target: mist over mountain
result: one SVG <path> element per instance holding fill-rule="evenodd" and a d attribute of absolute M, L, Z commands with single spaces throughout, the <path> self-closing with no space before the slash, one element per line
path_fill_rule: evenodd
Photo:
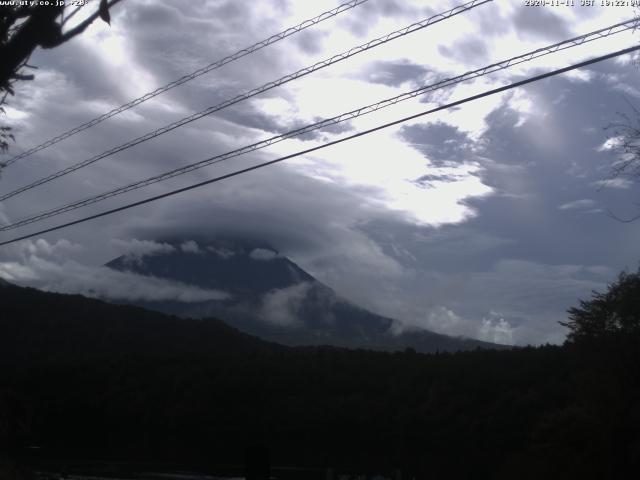
<path fill-rule="evenodd" d="M 146 308 L 186 318 L 216 317 L 243 331 L 267 340 L 289 345 L 328 345 L 353 348 L 366 348 L 389 351 L 410 348 L 423 352 L 466 350 L 481 347 L 491 348 L 500 346 L 476 340 L 452 337 L 417 328 L 407 329 L 398 321 L 375 314 L 350 302 L 308 273 L 268 244 L 246 239 L 220 239 L 213 241 L 173 240 L 146 244 L 148 248 L 131 252 L 115 259 L 105 265 L 111 269 L 174 281 L 204 289 L 225 292 L 225 298 L 197 302 L 140 300 L 132 303 Z"/>

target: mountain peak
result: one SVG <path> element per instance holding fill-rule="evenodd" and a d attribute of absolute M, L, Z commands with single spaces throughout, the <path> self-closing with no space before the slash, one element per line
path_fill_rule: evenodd
<path fill-rule="evenodd" d="M 199 318 L 216 317 L 245 332 L 267 340 L 290 345 L 325 345 L 386 350 L 402 350 L 410 346 L 420 351 L 459 350 L 491 345 L 482 342 L 449 337 L 425 330 L 398 333 L 393 327 L 396 321 L 376 314 L 348 302 L 265 242 L 248 239 L 185 240 L 172 238 L 157 242 L 139 242 L 135 245 L 147 247 L 146 255 L 140 248 L 138 253 L 124 255 L 106 264 L 111 269 L 131 271 L 141 275 L 167 279 L 202 288 L 218 290 L 228 293 L 230 298 L 195 303 L 171 302 L 135 302 L 139 306 L 179 316 Z"/>
<path fill-rule="evenodd" d="M 280 289 L 293 286 L 302 282 L 317 282 L 314 278 L 288 259 L 280 255 L 278 251 L 264 242 L 220 240 L 212 241 L 179 240 L 173 239 L 157 243 L 166 247 L 147 254 L 126 254 L 106 264 L 112 269 L 133 271 L 140 274 L 166 278 L 206 288 L 223 290 L 237 296 L 262 295 L 274 289 Z"/>

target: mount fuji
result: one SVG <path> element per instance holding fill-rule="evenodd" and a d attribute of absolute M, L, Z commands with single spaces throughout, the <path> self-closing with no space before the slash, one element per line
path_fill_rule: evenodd
<path fill-rule="evenodd" d="M 202 318 L 215 317 L 244 332 L 266 340 L 292 346 L 320 345 L 390 351 L 413 349 L 419 352 L 454 351 L 481 348 L 505 348 L 503 346 L 466 338 L 453 337 L 418 328 L 398 328 L 400 322 L 371 312 L 348 301 L 267 244 L 245 240 L 217 240 L 198 243 L 191 241 L 169 241 L 160 252 L 143 255 L 126 254 L 111 261 L 105 265 L 112 269 L 176 281 L 206 289 L 226 292 L 219 299 L 196 302 L 170 301 L 145 301 L 127 302 L 149 309 L 186 318 Z"/>

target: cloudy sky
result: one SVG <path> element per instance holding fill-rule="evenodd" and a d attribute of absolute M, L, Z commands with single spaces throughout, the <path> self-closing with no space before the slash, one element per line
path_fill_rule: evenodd
<path fill-rule="evenodd" d="M 171 236 L 185 239 L 234 235 L 263 239 L 343 296 L 384 315 L 440 332 L 520 344 L 561 343 L 566 332 L 558 324 L 568 307 L 614 280 L 620 269 L 635 269 L 640 259 L 640 221 L 622 224 L 606 212 L 629 218 L 638 213 L 639 184 L 622 178 L 607 181 L 615 157 L 613 131 L 604 128 L 640 101 L 638 62 L 626 56 L 496 95 L 159 202 L 0 249 L 0 276 L 17 283 L 62 291 L 95 291 L 121 298 L 146 295 L 138 277 L 105 272 L 100 266 L 128 248 Z M 497 0 L 229 108 L 0 204 L 0 217 L 7 222 L 251 143 L 275 134 L 633 17 L 632 7 L 526 7 L 523 1 Z M 334 0 L 192 0 L 126 0 L 112 9 L 112 27 L 98 21 L 83 35 L 52 51 L 37 51 L 29 63 L 39 66 L 35 81 L 20 84 L 6 111 L 17 138 L 10 151 L 15 154 L 190 72 L 339 4 Z M 372 39 L 458 5 L 449 1 L 370 0 L 351 11 L 201 77 L 5 169 L 0 180 L 1 192 L 9 191 L 183 117 Z M 292 140 L 40 224 L 0 234 L 5 239 L 281 156 L 539 73 L 638 43 L 640 33 L 627 32 L 542 58 L 401 104 L 302 139 Z M 223 293 L 167 282 L 153 286 L 166 297 L 193 301 L 219 297 Z"/>

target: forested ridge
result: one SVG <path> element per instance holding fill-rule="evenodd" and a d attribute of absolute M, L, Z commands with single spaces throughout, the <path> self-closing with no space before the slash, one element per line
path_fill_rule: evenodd
<path fill-rule="evenodd" d="M 242 465 L 247 445 L 265 445 L 270 449 L 273 465 L 331 466 L 365 470 L 398 468 L 422 478 L 621 478 L 625 469 L 639 468 L 640 438 L 638 335 L 631 331 L 616 332 L 605 337 L 576 339 L 564 345 L 496 351 L 491 350 L 423 355 L 410 351 L 391 353 L 321 347 L 293 348 L 262 342 L 214 320 L 187 320 L 76 296 L 66 296 L 6 285 L 0 286 L 3 314 L 0 324 L 0 441 L 5 454 L 25 462 L 64 458 L 171 463 L 194 466 L 212 473 L 226 465 Z"/>

